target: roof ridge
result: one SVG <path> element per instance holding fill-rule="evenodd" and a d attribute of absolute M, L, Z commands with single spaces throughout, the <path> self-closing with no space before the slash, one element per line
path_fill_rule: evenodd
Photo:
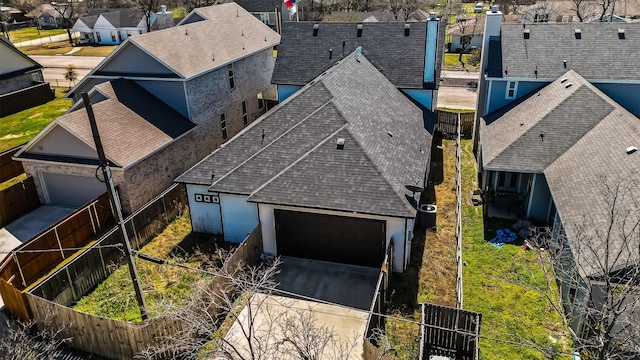
<path fill-rule="evenodd" d="M 316 113 L 322 109 L 333 100 L 329 100 L 316 109 L 304 118 L 299 121 L 293 126 L 288 129 L 259 150 L 255 153 L 230 170 L 216 181 L 211 183 L 209 187 L 212 187 L 234 172 L 242 166 L 257 156 L 272 145 L 283 137 L 288 134 L 299 126 Z M 253 122 L 258 124 L 258 121 Z M 237 139 L 237 136 L 232 139 Z"/>

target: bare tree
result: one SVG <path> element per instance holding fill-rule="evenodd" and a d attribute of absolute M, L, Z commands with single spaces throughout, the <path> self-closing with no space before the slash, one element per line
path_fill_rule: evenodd
<path fill-rule="evenodd" d="M 584 22 L 588 20 L 592 19 L 595 14 L 596 10 L 596 3 L 590 0 L 571 0 L 572 6 L 572 11 L 577 18 L 579 22 Z"/>
<path fill-rule="evenodd" d="M 72 64 L 68 64 L 68 65 L 65 69 L 64 78 L 69 81 L 69 89 L 71 89 L 72 84 L 73 82 L 74 84 L 78 77 L 78 74 L 74 65 Z"/>
<path fill-rule="evenodd" d="M 460 32 L 460 52 L 458 60 L 462 65 L 465 69 L 465 64 L 463 60 L 463 55 L 467 50 L 471 44 L 474 37 L 481 34 L 483 26 L 481 25 L 485 18 L 475 15 L 471 17 L 463 16 L 458 16 L 455 18 L 454 25 Z"/>
<path fill-rule="evenodd" d="M 406 21 L 413 12 L 419 9 L 421 4 L 420 0 L 389 0 L 389 8 L 395 19 L 401 21 Z"/>
<path fill-rule="evenodd" d="M 0 325 L 0 359 L 42 360 L 55 359 L 56 352 L 64 344 L 66 340 L 60 337 L 61 329 L 57 331 L 43 332 L 38 333 L 30 330 L 35 327 L 33 323 L 26 324 L 16 321 L 6 320 L 5 324 Z"/>
<path fill-rule="evenodd" d="M 273 278 L 278 272 L 279 260 L 272 263 L 251 267 L 238 268 L 231 271 L 221 271 L 214 276 L 210 285 L 198 289 L 197 293 L 186 306 L 167 305 L 168 320 L 185 324 L 182 331 L 161 341 L 159 345 L 148 349 L 140 355 L 140 359 L 151 359 L 159 355 L 171 358 L 194 358 L 198 356 L 211 356 L 230 360 L 293 359 L 315 360 L 324 359 L 349 359 L 351 355 L 359 352 L 354 351 L 357 342 L 340 339 L 334 329 L 318 323 L 312 308 L 297 308 L 292 300 L 278 296 L 273 292 L 277 285 Z"/>
<path fill-rule="evenodd" d="M 536 232 L 530 241 L 534 249 L 548 249 L 550 257 L 543 251 L 538 252 L 541 265 L 545 272 L 545 279 L 536 279 L 534 288 L 545 295 L 552 309 L 561 315 L 573 339 L 575 349 L 589 359 L 609 360 L 630 359 L 634 356 L 640 356 L 640 199 L 637 194 L 638 181 L 613 180 L 602 178 L 602 194 L 592 194 L 601 198 L 607 205 L 606 211 L 598 212 L 584 217 L 579 221 L 564 224 L 564 228 L 556 227 L 550 231 Z M 555 280 L 560 288 L 561 297 L 555 296 Z M 552 266 L 545 266 L 548 257 Z"/>
<path fill-rule="evenodd" d="M 84 6 L 83 2 L 75 0 L 69 0 L 68 2 L 60 3 L 53 1 L 51 4 L 57 13 L 61 16 L 62 20 L 62 27 L 66 30 L 68 37 L 69 43 L 73 46 L 73 41 L 71 29 L 73 26 L 74 22 L 78 17 L 79 14 L 83 12 Z"/>

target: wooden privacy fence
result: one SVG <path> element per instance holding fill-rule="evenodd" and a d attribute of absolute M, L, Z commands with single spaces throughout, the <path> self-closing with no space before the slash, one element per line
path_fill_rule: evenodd
<path fill-rule="evenodd" d="M 35 209 L 40 206 L 40 202 L 33 177 L 29 177 L 24 180 L 15 184 L 8 188 L 0 191 L 0 227 L 3 227 L 25 214 Z"/>
<path fill-rule="evenodd" d="M 95 200 L 72 213 L 61 221 L 55 224 L 13 250 L 0 264 L 0 291 L 6 307 L 12 314 L 24 321 L 28 321 L 31 317 L 28 305 L 23 294 L 26 289 L 35 284 L 45 275 L 76 252 L 78 248 L 84 247 L 106 228 L 114 223 L 108 197 L 104 194 Z"/>
<path fill-rule="evenodd" d="M 121 265 L 123 252 L 117 246 L 124 243 L 122 234 L 118 227 L 114 227 L 98 239 L 95 243 L 38 284 L 33 287 L 28 291 L 32 294 L 61 305 L 66 306 L 79 300 L 89 291 L 107 278 L 118 266 L 111 265 Z M 187 204 L 186 190 L 182 184 L 175 184 L 150 202 L 145 206 L 128 217 L 124 221 L 133 248 L 140 248 L 164 230 Z"/>
<path fill-rule="evenodd" d="M 375 360 L 379 359 L 386 360 L 391 358 L 385 357 L 380 358 L 381 353 L 374 344 L 377 340 L 374 335 L 375 329 L 383 329 L 385 321 L 383 314 L 384 314 L 386 302 L 389 300 L 389 279 L 393 269 L 394 244 L 392 240 L 387 248 L 384 260 L 382 265 L 380 274 L 377 282 L 375 294 L 369 309 L 369 315 L 363 339 L 363 348 L 364 360 Z"/>
<path fill-rule="evenodd" d="M 434 355 L 452 357 L 458 360 L 478 360 L 478 341 L 480 333 L 481 314 L 454 308 L 432 304 L 422 304 L 422 309 L 420 351 L 420 360 L 428 359 Z"/>
<path fill-rule="evenodd" d="M 67 307 L 32 294 L 26 294 L 27 300 L 40 331 L 47 330 L 61 331 L 61 337 L 70 339 L 69 345 L 74 348 L 112 359 L 130 359 L 149 347 L 163 342 L 173 336 L 188 336 L 188 324 L 176 319 L 162 316 L 138 323 L 134 323 L 106 318 L 77 311 Z M 262 243 L 261 228 L 260 223 L 227 260 L 223 266 L 224 271 L 229 271 L 250 264 L 258 264 L 263 248 Z M 210 292 L 228 291 L 228 278 L 224 276 L 214 278 L 208 285 L 208 294 L 202 296 L 216 296 Z M 208 313 L 214 318 L 223 315 L 223 310 L 218 308 L 208 308 Z"/>
<path fill-rule="evenodd" d="M 475 116 L 475 112 L 452 112 L 440 110 L 437 110 L 437 117 L 435 130 L 440 133 L 446 138 L 454 139 L 457 133 L 458 123 L 460 123 L 462 137 L 466 139 L 471 139 L 473 135 Z"/>
<path fill-rule="evenodd" d="M 22 162 L 13 160 L 12 157 L 21 149 L 23 145 L 18 146 L 0 153 L 0 183 L 1 183 L 21 174 L 24 173 L 24 169 L 22 165 Z"/>

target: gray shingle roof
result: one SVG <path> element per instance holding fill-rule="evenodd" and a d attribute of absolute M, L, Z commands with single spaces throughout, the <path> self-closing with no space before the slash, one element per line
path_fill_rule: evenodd
<path fill-rule="evenodd" d="M 483 168 L 490 170 L 541 172 L 574 144 L 579 139 L 612 111 L 614 107 L 591 88 L 583 83 L 575 72 L 571 71 L 562 77 L 569 79 L 564 83 L 559 79 L 520 102 L 487 115 L 481 123 L 481 129 Z M 568 83 L 573 83 L 568 89 L 564 86 Z"/>
<path fill-rule="evenodd" d="M 569 69 L 573 69 L 587 79 L 592 80 L 602 79 L 613 80 L 640 80 L 640 45 L 640 23 L 546 23 L 525 25 L 530 35 L 528 40 L 524 39 L 522 24 L 502 24 L 501 38 L 502 62 L 502 76 L 516 78 L 520 77 L 533 78 L 537 75 L 533 72 L 538 71 L 537 77 L 544 79 L 556 79 Z M 581 30 L 581 39 L 576 39 L 575 29 Z M 624 29 L 624 39 L 619 38 L 618 29 Z M 566 59 L 567 67 L 563 66 Z"/>
<path fill-rule="evenodd" d="M 624 267 L 622 260 L 637 259 L 640 236 L 636 235 L 633 241 L 622 239 L 618 230 L 623 229 L 630 231 L 629 224 L 640 221 L 640 152 L 627 155 L 626 148 L 630 146 L 640 147 L 640 120 L 607 96 L 571 69 L 559 79 L 515 105 L 490 114 L 482 125 L 481 135 L 484 169 L 505 170 L 514 170 L 522 172 L 541 172 L 545 175 L 554 203 L 561 218 L 572 251 L 580 253 L 582 267 L 578 269 L 582 275 L 592 275 L 598 270 L 592 266 L 609 254 L 614 268 Z M 605 185 L 615 185 L 620 183 L 625 192 L 617 200 L 618 221 L 628 216 L 626 223 L 618 222 L 609 243 L 611 248 L 607 253 L 604 231 L 608 226 L 610 201 L 605 194 Z M 613 259 L 618 249 L 622 249 L 623 258 Z M 595 252 L 583 252 L 586 242 Z M 565 83 L 572 83 L 571 87 L 565 89 Z M 539 135 L 543 129 L 545 137 L 541 139 Z M 562 78 L 568 79 L 563 84 Z"/>
<path fill-rule="evenodd" d="M 415 217 L 415 210 L 406 197 L 412 195 L 404 185 L 422 184 L 429 156 L 431 136 L 425 129 L 422 112 L 394 87 L 365 57 L 361 56 L 360 61 L 352 54 L 257 121 L 229 142 L 179 177 L 177 182 L 211 185 L 211 174 L 216 173 L 210 191 L 247 194 L 250 201 L 403 217 Z M 344 150 L 335 149 L 337 138 L 345 138 Z"/>
<path fill-rule="evenodd" d="M 193 10 L 208 20 L 200 21 L 132 37 L 127 40 L 141 48 L 152 55 L 178 74 L 185 78 L 190 78 L 258 51 L 277 45 L 280 40 L 280 36 L 254 16 L 235 3 L 227 3 Z"/>
<path fill-rule="evenodd" d="M 405 24 L 400 22 L 364 22 L 361 37 L 356 36 L 358 23 L 330 23 L 322 22 L 318 24 L 317 36 L 313 36 L 314 32 L 314 22 L 287 22 L 283 24 L 282 39 L 271 83 L 295 85 L 304 85 L 319 75 L 345 56 L 353 52 L 358 46 L 362 46 L 363 55 L 398 88 L 423 88 L 427 23 L 410 23 L 411 28 L 408 36 L 405 36 Z M 329 49 L 333 49 L 332 58 L 329 57 Z"/>
<path fill-rule="evenodd" d="M 88 27 L 92 29 L 95 24 L 99 16 L 97 15 L 88 15 L 90 16 L 85 16 L 78 19 Z"/>
<path fill-rule="evenodd" d="M 92 105 L 106 157 L 116 165 L 125 168 L 132 165 L 171 142 L 196 126 L 174 110 L 130 80 L 118 79 L 95 86 L 109 98 Z M 62 115 L 49 125 L 47 129 L 59 125 L 93 148 L 94 142 L 86 111 L 82 108 Z M 24 148 L 29 149 L 39 139 L 36 138 Z M 33 158 L 33 154 L 29 155 L 25 153 L 25 157 Z"/>
<path fill-rule="evenodd" d="M 121 9 L 121 10 L 113 12 L 102 13 L 101 15 L 110 22 L 113 26 L 117 28 L 126 27 L 136 27 L 140 21 L 143 17 L 142 13 L 136 9 Z"/>
<path fill-rule="evenodd" d="M 235 0 L 235 2 L 246 10 L 250 12 L 275 12 L 277 7 L 282 5 L 283 2 L 278 0 Z"/>

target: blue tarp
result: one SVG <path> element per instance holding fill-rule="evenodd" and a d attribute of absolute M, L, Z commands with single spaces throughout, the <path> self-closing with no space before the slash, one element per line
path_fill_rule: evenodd
<path fill-rule="evenodd" d="M 498 230 L 496 232 L 496 237 L 495 237 L 489 241 L 492 245 L 498 248 L 501 248 L 504 244 L 505 243 L 510 243 L 514 242 L 517 238 L 517 235 L 509 229 L 505 228 L 506 229 Z"/>

